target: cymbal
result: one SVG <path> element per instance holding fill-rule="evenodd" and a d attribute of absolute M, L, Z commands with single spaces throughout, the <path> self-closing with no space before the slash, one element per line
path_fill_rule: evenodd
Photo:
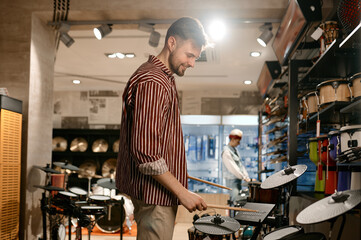
<path fill-rule="evenodd" d="M 265 169 L 258 172 L 259 173 L 267 173 L 272 172 L 275 170 L 273 169 L 267 169 L 265 166 Z"/>
<path fill-rule="evenodd" d="M 89 160 L 87 161 L 86 161 L 79 166 L 79 170 L 78 175 L 79 178 L 96 178 L 98 176 L 101 178 L 102 177 L 98 175 L 96 175 L 96 169 L 97 169 L 95 161 Z"/>
<path fill-rule="evenodd" d="M 73 139 L 70 146 L 70 150 L 73 152 L 84 152 L 86 151 L 88 147 L 88 143 L 85 139 L 81 137 L 76 137 L 78 138 Z"/>
<path fill-rule="evenodd" d="M 61 167 L 63 169 L 67 169 L 73 171 L 79 171 L 79 168 L 73 165 L 68 162 L 53 162 L 54 165 L 57 166 Z"/>
<path fill-rule="evenodd" d="M 45 186 L 38 185 L 34 185 L 34 187 L 43 189 L 49 191 L 66 191 L 62 188 L 49 185 Z"/>
<path fill-rule="evenodd" d="M 272 175 L 267 178 L 262 182 L 261 187 L 263 189 L 268 189 L 273 188 L 284 185 L 285 184 L 292 181 L 300 176 L 306 171 L 307 167 L 306 165 L 293 165 L 295 166 L 290 166 L 285 169 L 278 172 Z"/>
<path fill-rule="evenodd" d="M 322 222 L 333 218 L 345 213 L 353 208 L 358 205 L 361 201 L 361 190 L 348 190 L 341 192 L 337 192 L 333 194 L 314 203 L 303 210 L 297 215 L 296 220 L 298 222 L 301 224 L 310 224 Z"/>
<path fill-rule="evenodd" d="M 113 143 L 113 152 L 119 152 L 119 148 L 120 140 L 119 139 L 117 140 Z"/>
<path fill-rule="evenodd" d="M 52 151 L 57 151 L 61 152 L 66 151 L 67 147 L 67 140 L 65 138 L 61 137 L 54 137 L 52 140 Z"/>
<path fill-rule="evenodd" d="M 34 165 L 34 167 L 42 170 L 47 173 L 51 173 L 60 174 L 60 172 L 55 170 L 51 168 L 50 169 L 50 164 L 47 164 L 46 167 L 42 167 L 37 165 Z"/>
<path fill-rule="evenodd" d="M 114 179 L 108 178 L 104 178 L 106 179 L 101 179 L 97 181 L 97 184 L 102 187 L 104 188 L 113 189 L 117 189 L 116 184 Z"/>
<path fill-rule="evenodd" d="M 92 145 L 92 151 L 95 152 L 107 152 L 108 148 L 108 142 L 104 139 L 98 139 L 94 141 Z"/>
<path fill-rule="evenodd" d="M 194 227 L 198 230 L 205 233 L 213 235 L 222 235 L 231 234 L 239 230 L 240 228 L 240 223 L 236 220 L 232 218 L 224 216 L 216 215 L 217 216 L 212 216 L 202 217 L 198 219 L 194 222 Z"/>
<path fill-rule="evenodd" d="M 117 161 L 115 158 L 111 158 L 107 160 L 106 160 L 103 165 L 102 168 L 102 176 L 106 178 L 115 178 L 116 171 L 116 167 Z"/>

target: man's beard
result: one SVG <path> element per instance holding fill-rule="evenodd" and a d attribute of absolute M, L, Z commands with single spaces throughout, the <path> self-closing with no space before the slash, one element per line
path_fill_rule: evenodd
<path fill-rule="evenodd" d="M 182 65 L 181 64 L 177 66 L 175 66 L 174 61 L 174 53 L 172 53 L 174 52 L 170 53 L 169 62 L 169 66 L 171 71 L 177 75 L 180 76 L 184 76 L 185 71 L 186 70 L 182 71 L 180 69 Z"/>

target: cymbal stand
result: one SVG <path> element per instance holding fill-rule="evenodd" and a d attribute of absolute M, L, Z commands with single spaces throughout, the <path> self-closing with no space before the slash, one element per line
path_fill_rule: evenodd
<path fill-rule="evenodd" d="M 124 203 L 125 202 L 123 197 L 121 197 L 120 204 L 121 208 L 120 209 L 120 240 L 123 240 L 123 225 L 122 221 L 123 217 Z"/>
<path fill-rule="evenodd" d="M 92 177 L 90 176 L 88 176 L 88 186 L 87 197 L 88 199 L 90 195 L 91 185 L 91 181 Z"/>
<path fill-rule="evenodd" d="M 338 234 L 337 240 L 340 240 L 342 235 L 343 229 L 345 224 L 346 216 L 344 213 L 342 216 L 342 221 Z M 328 235 L 329 240 L 331 240 L 332 233 L 334 225 L 335 221 L 336 223 L 337 217 L 336 217 L 334 218 L 333 218 L 327 221 L 331 222 L 330 223 L 330 227 L 329 236 Z"/>
<path fill-rule="evenodd" d="M 40 240 L 47 240 L 47 218 L 46 220 L 47 214 L 47 208 L 48 210 L 47 203 L 47 199 L 45 194 L 45 190 L 42 194 L 41 205 L 42 216 L 43 224 L 43 238 Z"/>

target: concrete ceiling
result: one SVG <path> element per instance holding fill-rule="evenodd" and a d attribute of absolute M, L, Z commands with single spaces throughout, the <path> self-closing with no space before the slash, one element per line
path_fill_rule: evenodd
<path fill-rule="evenodd" d="M 255 0 L 211 1 L 169 1 L 169 5 L 164 3 L 168 1 L 154 1 L 146 9 L 145 1 L 133 1 L 127 12 L 122 9 L 110 9 L 106 11 L 78 11 L 70 12 L 68 21 L 111 21 L 118 20 L 165 19 L 172 20 L 185 15 L 199 18 L 204 24 L 206 31 L 208 23 L 213 19 L 220 18 L 224 20 L 228 28 L 224 39 L 216 44 L 215 48 L 206 50 L 208 62 L 198 62 L 194 69 L 188 69 L 184 77 L 177 77 L 177 85 L 179 90 L 231 89 L 239 89 L 239 91 L 258 91 L 256 83 L 264 62 L 276 59 L 271 45 L 273 38 L 265 49 L 257 43 L 256 38 L 261 34 L 259 27 L 267 20 L 273 21 L 273 33 L 275 34 L 288 2 L 287 0 L 271 0 L 267 1 Z M 163 46 L 165 34 L 168 24 L 155 24 L 154 28 L 161 33 L 161 39 L 158 47 L 154 48 L 148 45 L 149 33 L 138 30 L 135 24 L 113 25 L 113 32 L 101 40 L 95 38 L 92 30 L 95 24 L 83 25 L 74 24 L 68 33 L 76 42 L 69 48 L 60 42 L 56 57 L 54 91 L 71 90 L 122 90 L 125 83 L 138 66 L 147 60 L 149 54 L 157 55 Z M 104 54 L 113 52 L 135 53 L 136 57 L 132 59 L 109 59 Z M 261 51 L 261 56 L 257 58 L 250 57 L 250 51 Z M 78 79 L 83 82 L 79 85 L 75 85 L 70 82 L 74 79 Z M 252 80 L 252 85 L 244 85 L 243 80 Z M 162 7 L 156 8 L 158 2 Z M 244 23 L 248 19 L 252 23 Z"/>

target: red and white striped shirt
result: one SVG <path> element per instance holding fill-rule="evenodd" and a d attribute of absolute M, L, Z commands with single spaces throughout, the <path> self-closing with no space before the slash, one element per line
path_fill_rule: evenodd
<path fill-rule="evenodd" d="M 165 206 L 178 205 L 178 200 L 174 195 L 155 180 L 153 179 L 152 175 L 159 175 L 169 171 L 174 175 L 183 186 L 188 187 L 187 178 L 187 169 L 181 124 L 178 97 L 174 78 L 168 68 L 158 59 L 154 56 L 150 56 L 147 62 L 141 65 L 129 80 L 124 90 L 123 97 L 123 110 L 120 132 L 120 141 L 117 165 L 116 179 L 117 186 L 120 192 L 127 194 L 137 199 L 143 200 L 145 203 Z"/>

